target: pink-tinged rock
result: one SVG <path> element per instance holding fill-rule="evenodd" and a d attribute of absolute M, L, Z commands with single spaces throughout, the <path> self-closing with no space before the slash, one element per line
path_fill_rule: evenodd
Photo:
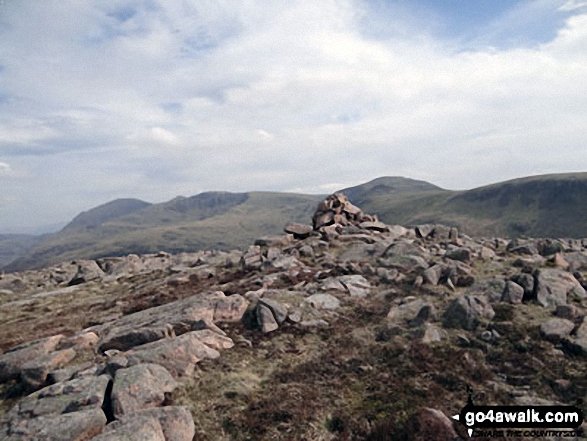
<path fill-rule="evenodd" d="M 214 305 L 213 322 L 236 322 L 241 320 L 248 307 L 249 302 L 240 295 L 236 294 L 226 297 L 224 296 L 214 301 Z"/>
<path fill-rule="evenodd" d="M 51 337 L 45 338 L 18 346 L 12 349 L 0 356 L 0 382 L 4 382 L 18 378 L 24 365 L 36 359 L 44 356 L 55 349 L 64 335 L 56 335 Z"/>
<path fill-rule="evenodd" d="M 561 318 L 553 318 L 541 324 L 540 329 L 542 335 L 544 339 L 554 342 L 558 342 L 562 339 L 566 337 L 571 333 L 574 328 L 574 323 L 569 320 Z"/>
<path fill-rule="evenodd" d="M 164 434 L 160 423 L 158 419 L 150 415 L 140 416 L 135 415 L 133 418 L 125 418 L 124 421 L 115 421 L 109 424 L 105 429 L 103 433 L 92 439 L 92 441 L 167 441 Z"/>
<path fill-rule="evenodd" d="M 229 338 L 225 336 L 207 329 L 205 330 L 192 331 L 192 335 L 194 335 L 203 343 L 212 348 L 217 350 L 233 348 L 234 342 Z"/>
<path fill-rule="evenodd" d="M 98 343 L 99 339 L 96 333 L 92 332 L 84 332 L 69 338 L 62 340 L 58 346 L 59 351 L 62 349 L 73 348 L 77 350 L 82 350 L 87 349 L 93 347 Z"/>
<path fill-rule="evenodd" d="M 162 366 L 155 364 L 139 364 L 129 368 L 117 370 L 115 377 L 111 396 L 114 415 L 117 419 L 121 416 L 129 414 L 145 408 L 151 408 L 161 406 L 165 400 L 166 394 L 170 393 L 177 388 L 178 384 L 168 371 Z"/>
<path fill-rule="evenodd" d="M 202 342 L 194 332 L 198 331 L 193 331 L 174 338 L 166 339 L 140 346 L 126 353 L 128 360 L 130 366 L 143 363 L 154 363 L 165 367 L 174 378 L 192 375 L 195 365 L 201 360 L 207 358 L 216 358 L 220 355 L 218 351 L 209 347 Z"/>
<path fill-rule="evenodd" d="M 53 352 L 22 365 L 21 379 L 25 386 L 29 390 L 36 390 L 45 385 L 48 373 L 62 367 L 75 358 L 76 354 L 75 350 L 71 348 Z"/>
<path fill-rule="evenodd" d="M 148 418 L 158 420 L 166 441 L 192 441 L 195 434 L 195 426 L 190 412 L 186 407 L 172 406 L 158 408 L 146 409 L 124 416 L 120 418 L 121 423 L 137 418 Z"/>

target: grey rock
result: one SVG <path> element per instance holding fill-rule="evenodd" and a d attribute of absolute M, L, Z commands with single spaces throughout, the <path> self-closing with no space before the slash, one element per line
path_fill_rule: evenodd
<path fill-rule="evenodd" d="M 275 300 L 268 298 L 263 297 L 259 299 L 259 304 L 265 306 L 270 310 L 276 321 L 279 324 L 283 323 L 286 319 L 288 314 L 288 308 L 281 303 Z"/>
<path fill-rule="evenodd" d="M 574 328 L 574 323 L 569 320 L 561 318 L 553 318 L 541 324 L 540 328 L 541 334 L 545 339 L 554 342 L 558 342 L 562 339 L 566 337 L 571 333 Z"/>
<path fill-rule="evenodd" d="M 165 367 L 174 378 L 192 375 L 195 366 L 200 360 L 208 358 L 214 359 L 220 356 L 218 351 L 209 347 L 203 343 L 195 332 L 198 331 L 192 331 L 175 338 L 160 340 L 156 342 L 150 343 L 137 347 L 126 353 L 130 366 L 143 363 L 154 363 Z"/>
<path fill-rule="evenodd" d="M 501 300 L 501 301 L 512 304 L 518 304 L 522 303 L 524 296 L 524 288 L 516 283 L 512 281 L 507 281 Z"/>
<path fill-rule="evenodd" d="M 65 365 L 75 358 L 76 354 L 75 350 L 71 348 L 64 350 L 53 352 L 26 363 L 22 366 L 21 379 L 27 390 L 37 390 L 45 385 L 49 372 Z"/>
<path fill-rule="evenodd" d="M 536 288 L 535 299 L 541 305 L 546 307 L 567 304 L 568 297 L 580 299 L 587 298 L 585 290 L 577 280 L 568 272 L 558 269 L 542 269 L 536 272 Z"/>
<path fill-rule="evenodd" d="M 456 248 L 448 251 L 446 252 L 445 257 L 450 258 L 448 259 L 455 260 L 465 262 L 467 262 L 471 260 L 471 252 L 470 250 L 466 248 L 460 247 L 461 248 Z"/>
<path fill-rule="evenodd" d="M 493 307 L 483 299 L 475 296 L 465 295 L 461 295 L 451 302 L 445 312 L 443 318 L 443 326 L 450 328 L 460 328 L 472 331 L 478 326 L 481 320 L 491 320 L 495 314 Z"/>
<path fill-rule="evenodd" d="M 348 275 L 338 277 L 338 281 L 346 288 L 351 297 L 364 297 L 369 294 L 372 288 L 370 283 L 361 275 Z"/>
<path fill-rule="evenodd" d="M 257 317 L 258 323 L 261 328 L 262 332 L 267 333 L 277 330 L 279 326 L 271 310 L 266 306 L 262 304 L 257 304 Z"/>
<path fill-rule="evenodd" d="M 113 413 L 116 418 L 147 408 L 157 407 L 163 404 L 166 396 L 178 387 L 178 384 L 168 371 L 162 366 L 155 364 L 139 364 L 129 368 L 117 370 L 112 391 L 112 401 Z"/>
<path fill-rule="evenodd" d="M 126 418 L 122 421 L 115 421 L 107 426 L 103 433 L 92 439 L 92 441 L 166 441 L 160 422 L 156 417 L 149 415 L 133 415 L 134 417 L 130 418 Z"/>
<path fill-rule="evenodd" d="M 499 279 L 493 278 L 480 281 L 471 286 L 467 291 L 467 294 L 486 299 L 490 303 L 496 303 L 502 300 L 503 294 L 506 287 L 506 281 Z"/>
<path fill-rule="evenodd" d="M 56 335 L 31 342 L 15 347 L 4 353 L 0 358 L 0 382 L 4 382 L 18 378 L 23 366 L 28 363 L 45 356 L 56 348 L 63 336 L 61 335 Z"/>
<path fill-rule="evenodd" d="M 284 228 L 285 233 L 293 234 L 295 239 L 304 239 L 310 236 L 314 231 L 312 226 L 297 223 L 293 223 L 288 225 Z"/>
<path fill-rule="evenodd" d="M 334 310 L 340 308 L 340 301 L 335 297 L 329 294 L 313 294 L 306 299 L 305 302 L 315 308 L 320 309 Z"/>
<path fill-rule="evenodd" d="M 186 407 L 172 406 L 158 408 L 146 409 L 127 415 L 120 417 L 121 424 L 136 418 L 143 418 L 156 419 L 159 423 L 166 441 L 192 441 L 195 434 L 195 426 L 190 412 Z"/>

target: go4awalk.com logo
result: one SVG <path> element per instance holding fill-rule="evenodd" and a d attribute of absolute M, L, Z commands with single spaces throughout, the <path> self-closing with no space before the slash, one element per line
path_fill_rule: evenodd
<path fill-rule="evenodd" d="M 487 437 L 519 437 L 538 438 L 550 436 L 570 437 L 579 435 L 579 429 L 583 421 L 583 411 L 576 406 L 478 406 L 473 404 L 470 391 L 469 398 L 466 406 L 457 414 L 451 417 L 466 426 L 469 436 L 474 437 L 480 436 Z"/>

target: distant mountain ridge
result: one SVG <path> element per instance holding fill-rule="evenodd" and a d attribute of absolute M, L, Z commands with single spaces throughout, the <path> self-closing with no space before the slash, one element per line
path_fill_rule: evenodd
<path fill-rule="evenodd" d="M 309 223 L 317 203 L 325 196 L 269 192 L 232 193 L 228 192 L 207 192 L 189 197 L 179 197 L 160 204 L 152 204 L 135 199 L 119 199 L 79 214 L 62 230 L 22 246 L 17 244 L 18 252 L 5 252 L 5 270 L 10 271 L 41 267 L 68 260 L 153 252 L 164 250 L 171 252 L 238 248 L 246 246 L 259 237 L 281 234 L 285 225 L 290 222 Z M 381 177 L 360 185 L 340 190 L 355 204 L 389 224 L 414 225 L 426 223 L 440 223 L 455 226 L 467 234 L 477 236 L 587 237 L 587 173 L 536 176 L 513 180 L 464 191 L 446 190 L 427 182 L 400 177 Z"/>

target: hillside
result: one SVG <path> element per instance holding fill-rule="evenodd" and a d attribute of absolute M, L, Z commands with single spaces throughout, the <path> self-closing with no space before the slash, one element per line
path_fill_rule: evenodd
<path fill-rule="evenodd" d="M 89 210 L 78 215 L 68 224 L 64 228 L 65 231 L 77 230 L 87 228 L 93 228 L 101 225 L 106 222 L 123 216 L 150 206 L 152 204 L 136 199 L 117 199 Z"/>
<path fill-rule="evenodd" d="M 439 223 L 457 226 L 468 235 L 479 236 L 498 235 L 511 238 L 523 235 L 534 237 L 569 237 L 576 238 L 587 237 L 587 173 L 571 174 L 545 175 L 513 180 L 465 191 L 451 191 L 434 188 L 416 191 L 386 191 L 376 186 L 378 191 L 358 191 L 356 186 L 349 195 L 349 199 L 365 208 L 369 212 L 377 213 L 383 222 L 406 225 L 414 225 L 426 223 Z M 372 183 L 365 184 L 367 190 Z"/>
<path fill-rule="evenodd" d="M 38 242 L 42 239 L 40 236 L 17 234 L 7 234 L 5 235 L 0 235 L 0 269 L 19 257 L 26 252 Z"/>
<path fill-rule="evenodd" d="M 229 249 L 241 247 L 259 237 L 279 234 L 287 222 L 305 220 L 316 206 L 319 196 L 259 192 L 236 194 L 232 193 L 210 192 L 187 198 L 177 198 L 165 203 L 151 205 L 123 216 L 108 220 L 99 225 L 71 228 L 67 228 L 46 238 L 8 266 L 6 270 L 18 270 L 28 268 L 38 268 L 63 261 L 125 255 L 131 253 L 143 254 L 164 250 L 170 252 L 194 251 L 204 249 Z"/>
<path fill-rule="evenodd" d="M 295 224 L 296 234 L 281 235 L 241 250 L 172 254 L 164 253 L 69 262 L 35 271 L 7 274 L 0 278 L 0 440 L 119 441 L 266 441 L 275 440 L 360 441 L 439 441 L 549 439 L 585 439 L 584 411 L 587 394 L 587 240 L 528 239 L 509 242 L 501 238 L 471 238 L 438 224 L 431 230 L 379 223 L 341 195 L 331 195 L 302 221 L 314 220 L 314 229 Z M 525 415 L 528 406 L 543 414 L 557 404 L 578 417 L 556 427 L 564 435 L 511 437 L 488 432 L 464 415 L 478 413 L 465 406 L 470 399 L 473 406 L 509 406 L 508 413 Z M 237 209 L 254 202 L 255 207 L 283 202 L 282 195 L 252 194 Z M 329 224 L 336 215 L 340 225 Z"/>
<path fill-rule="evenodd" d="M 130 253 L 150 253 L 162 250 L 170 252 L 241 248 L 258 237 L 278 234 L 286 223 L 306 221 L 320 197 L 313 195 L 262 192 L 244 193 L 209 192 L 190 197 L 179 197 L 165 203 L 151 204 L 136 200 L 117 200 L 81 214 L 60 232 L 46 236 L 31 248 L 17 248 L 20 257 L 7 266 L 7 270 L 37 268 L 67 260 L 124 255 Z M 587 238 L 587 173 L 576 174 L 546 175 L 513 180 L 465 191 L 449 191 L 426 182 L 399 177 L 382 177 L 361 185 L 341 190 L 352 202 L 377 215 L 381 220 L 390 224 L 411 225 L 438 223 L 456 226 L 467 235 L 478 236 L 497 235 L 510 238 L 521 236 Z M 10 250 L 12 258 L 17 254 Z"/>

